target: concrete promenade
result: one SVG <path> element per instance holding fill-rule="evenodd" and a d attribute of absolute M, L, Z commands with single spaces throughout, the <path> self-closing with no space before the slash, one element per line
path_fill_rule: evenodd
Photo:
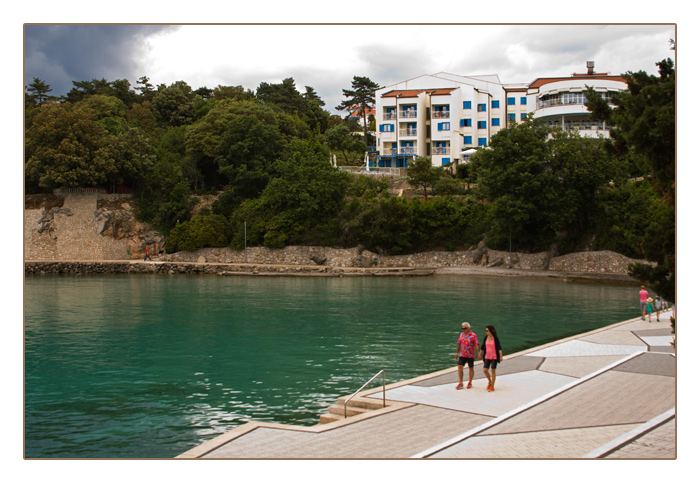
<path fill-rule="evenodd" d="M 495 391 L 487 392 L 481 362 L 475 364 L 475 378 L 471 389 L 456 390 L 456 367 L 389 385 L 386 389 L 387 406 L 328 423 L 305 427 L 257 422 L 249 422 L 183 453 L 177 458 L 262 459 L 493 459 L 639 459 L 660 460 L 676 458 L 676 359 L 669 319 L 671 311 L 661 313 L 661 322 L 633 319 L 505 357 L 498 368 Z M 353 405 L 378 406 L 382 401 L 382 386 L 359 393 L 353 400 Z"/>

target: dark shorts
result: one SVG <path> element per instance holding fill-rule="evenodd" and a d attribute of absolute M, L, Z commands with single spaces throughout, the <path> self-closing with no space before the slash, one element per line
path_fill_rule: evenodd
<path fill-rule="evenodd" d="M 490 369 L 488 368 L 496 369 L 498 362 L 498 360 L 496 359 L 484 359 L 484 369 Z"/>
<path fill-rule="evenodd" d="M 472 358 L 468 358 L 459 356 L 458 365 L 463 366 L 464 366 L 466 362 L 468 365 L 468 367 L 472 368 L 474 365 L 474 359 Z"/>

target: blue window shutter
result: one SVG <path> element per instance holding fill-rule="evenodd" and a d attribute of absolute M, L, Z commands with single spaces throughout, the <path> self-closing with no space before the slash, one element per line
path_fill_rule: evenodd
<path fill-rule="evenodd" d="M 500 107 L 500 101 L 498 100 L 492 100 L 491 105 L 492 109 L 496 109 Z"/>
<path fill-rule="evenodd" d="M 487 139 L 485 138 L 479 138 L 478 141 L 478 145 L 481 146 L 486 146 L 487 144 Z"/>
<path fill-rule="evenodd" d="M 472 136 L 464 136 L 464 144 L 467 145 L 471 146 L 473 142 L 472 140 Z"/>
<path fill-rule="evenodd" d="M 500 118 L 494 118 L 490 121 L 492 121 L 492 126 L 500 126 Z"/>
<path fill-rule="evenodd" d="M 526 105 L 527 103 L 527 97 L 521 97 L 520 100 L 520 104 L 522 105 Z"/>
<path fill-rule="evenodd" d="M 463 109 L 470 109 L 472 108 L 472 104 L 471 101 L 463 101 Z"/>
<path fill-rule="evenodd" d="M 516 99 L 513 97 L 508 97 L 507 100 L 507 105 L 515 105 L 516 103 Z"/>
<path fill-rule="evenodd" d="M 450 158 L 442 158 L 442 164 L 445 165 L 449 164 L 451 162 Z"/>

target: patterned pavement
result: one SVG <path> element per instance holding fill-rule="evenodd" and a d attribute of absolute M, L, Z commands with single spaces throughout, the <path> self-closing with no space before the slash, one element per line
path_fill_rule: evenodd
<path fill-rule="evenodd" d="M 455 391 L 456 368 L 387 386 L 386 395 L 388 407 L 332 423 L 310 427 L 302 427 L 252 422 L 230 431 L 183 454 L 177 458 L 273 459 L 393 459 L 418 458 L 441 459 L 571 459 L 588 458 L 623 459 L 676 459 L 676 360 L 669 320 L 670 312 L 664 312 L 660 322 L 631 320 L 509 356 L 498 366 L 495 392 L 488 392 L 480 363 L 475 366 L 474 388 Z M 358 396 L 370 399 L 382 399 L 380 388 L 366 391 Z"/>

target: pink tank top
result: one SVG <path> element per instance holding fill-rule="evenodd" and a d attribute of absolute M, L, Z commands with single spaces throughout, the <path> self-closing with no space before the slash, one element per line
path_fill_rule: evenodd
<path fill-rule="evenodd" d="M 491 339 L 493 340 L 486 340 L 485 345 L 486 348 L 485 359 L 495 360 L 499 359 L 496 353 L 495 342 L 495 340 Z"/>

